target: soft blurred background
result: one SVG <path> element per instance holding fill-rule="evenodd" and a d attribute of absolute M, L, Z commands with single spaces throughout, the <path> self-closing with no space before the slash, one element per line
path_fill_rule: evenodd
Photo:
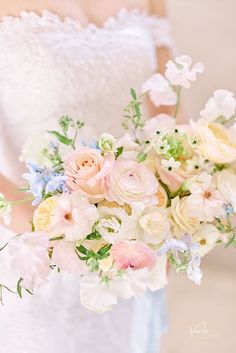
<path fill-rule="evenodd" d="M 170 285 L 168 289 L 168 299 L 170 315 L 170 329 L 164 340 L 164 353 L 236 353 L 236 249 L 229 249 L 219 248 L 204 258 L 202 267 L 204 274 L 202 286 L 198 287 L 190 282 L 184 275 L 170 274 Z M 168 4 L 169 14 L 171 21 L 176 45 L 180 54 L 189 54 L 197 61 L 204 62 L 205 72 L 184 96 L 184 108 L 191 118 L 197 117 L 207 100 L 216 88 L 226 88 L 236 93 L 236 0 L 167 0 Z"/>

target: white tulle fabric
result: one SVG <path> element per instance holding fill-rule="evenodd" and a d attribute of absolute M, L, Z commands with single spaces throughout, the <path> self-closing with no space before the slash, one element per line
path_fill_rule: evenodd
<path fill-rule="evenodd" d="M 41 17 L 34 13 L 22 12 L 18 18 L 5 17 L 0 25 L 0 171 L 15 182 L 19 182 L 22 169 L 18 159 L 22 144 L 27 138 L 47 128 L 53 128 L 58 117 L 65 114 L 85 121 L 88 129 L 97 134 L 103 131 L 119 133 L 124 107 L 128 102 L 130 86 L 139 91 L 143 82 L 157 69 L 156 46 L 172 46 L 167 19 L 159 19 L 140 12 L 122 10 L 115 18 L 111 18 L 101 27 L 90 25 L 84 28 L 76 21 L 68 18 L 62 21 L 55 15 L 45 10 Z M 51 281 L 33 297 L 29 296 L 22 301 L 13 295 L 8 295 L 4 307 L 0 309 L 0 343 L 4 353 L 89 353 L 128 352 L 128 340 L 132 308 L 131 302 L 121 303 L 113 312 L 101 316 L 89 312 L 80 305 L 78 280 L 74 276 L 53 274 Z M 1 281 L 13 282 L 13 275 L 1 256 Z M 0 227 L 1 243 L 11 236 L 4 228 Z"/>

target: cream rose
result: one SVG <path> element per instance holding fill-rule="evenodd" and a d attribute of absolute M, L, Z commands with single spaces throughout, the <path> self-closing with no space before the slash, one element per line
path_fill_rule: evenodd
<path fill-rule="evenodd" d="M 65 160 L 65 174 L 68 178 L 67 183 L 71 190 L 74 191 L 79 190 L 87 195 L 90 201 L 95 203 L 100 201 L 104 199 L 105 184 L 105 180 L 107 176 L 111 171 L 114 163 L 114 153 L 108 153 L 103 157 L 98 150 L 84 147 L 86 148 L 80 148 L 68 156 Z"/>
<path fill-rule="evenodd" d="M 214 163 L 224 164 L 225 163 L 232 163 L 236 158 L 236 144 L 230 135 L 229 131 L 225 127 L 220 124 L 216 123 L 212 123 L 202 124 L 201 118 L 198 123 L 191 122 L 193 128 L 194 128 L 198 138 L 199 138 L 198 150 L 204 157 Z"/>
<path fill-rule="evenodd" d="M 156 202 L 156 197 L 154 196 L 158 190 L 158 182 L 155 176 L 144 164 L 136 162 L 137 161 L 126 159 L 121 159 L 116 161 L 115 165 L 112 172 L 108 178 L 106 193 L 106 199 L 109 201 L 115 201 L 119 204 L 123 205 L 121 204 L 136 202 L 149 202 L 151 201 Z"/>
<path fill-rule="evenodd" d="M 200 222 L 197 218 L 193 217 L 190 213 L 190 206 L 188 197 L 185 197 L 181 199 L 177 197 L 173 199 L 171 203 L 170 214 L 174 222 L 174 226 L 177 236 L 179 233 L 181 237 L 182 236 L 184 232 L 188 232 L 192 234 L 196 231 L 200 224 Z"/>
<path fill-rule="evenodd" d="M 167 237 L 170 231 L 170 227 L 167 215 L 167 213 L 166 209 L 159 208 L 155 207 L 152 208 L 148 209 L 147 209 L 144 214 L 140 217 L 139 222 L 139 227 L 143 230 L 141 238 L 141 240 L 149 244 L 157 244 Z"/>

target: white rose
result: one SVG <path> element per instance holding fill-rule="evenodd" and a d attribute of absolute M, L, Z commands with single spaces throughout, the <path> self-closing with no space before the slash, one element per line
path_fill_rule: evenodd
<path fill-rule="evenodd" d="M 199 142 L 197 147 L 199 151 L 205 158 L 214 163 L 222 164 L 227 163 L 232 163 L 236 158 L 236 143 L 231 137 L 228 130 L 220 124 L 216 123 L 202 124 L 201 120 L 197 123 L 191 122 L 192 127 L 194 128 L 195 132 L 199 139 Z"/>
<path fill-rule="evenodd" d="M 218 190 L 223 198 L 225 200 L 233 206 L 235 214 L 236 212 L 236 175 L 233 171 L 229 169 L 225 169 L 220 172 L 215 173 L 214 176 L 214 181 Z"/>
<path fill-rule="evenodd" d="M 197 218 L 192 216 L 190 209 L 189 198 L 185 197 L 181 199 L 177 197 L 172 200 L 171 204 L 170 213 L 172 218 L 174 222 L 174 227 L 177 236 L 182 236 L 184 231 L 192 234 L 196 231 L 199 226 L 200 222 Z"/>
<path fill-rule="evenodd" d="M 167 213 L 166 209 L 159 208 L 155 207 L 146 210 L 140 218 L 139 221 L 139 226 L 143 232 L 142 233 L 141 240 L 149 244 L 157 244 L 167 237 L 170 231 L 170 227 L 167 215 Z"/>
<path fill-rule="evenodd" d="M 199 246 L 199 249 L 197 250 L 201 257 L 205 255 L 215 247 L 217 242 L 220 238 L 220 234 L 216 227 L 211 224 L 202 224 L 195 234 L 193 234 L 193 239 L 198 242 Z"/>

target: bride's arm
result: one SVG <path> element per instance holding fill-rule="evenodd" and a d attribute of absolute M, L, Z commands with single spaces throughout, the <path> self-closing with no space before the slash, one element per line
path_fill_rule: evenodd
<path fill-rule="evenodd" d="M 158 67 L 158 72 L 162 74 L 164 74 L 165 70 L 165 67 L 168 60 L 171 59 L 171 52 L 169 48 L 162 46 L 164 47 L 159 47 L 157 51 Z M 149 2 L 149 11 L 150 13 L 159 17 L 165 17 L 167 16 L 166 9 L 166 0 L 148 0 Z M 150 116 L 154 116 L 160 113 L 173 114 L 174 110 L 172 107 L 162 106 L 158 108 L 156 107 L 149 101 L 149 104 L 148 102 Z"/>
<path fill-rule="evenodd" d="M 12 230 L 17 233 L 25 232 L 31 229 L 29 221 L 31 219 L 32 215 L 32 207 L 29 201 L 28 203 L 21 204 L 14 206 L 12 214 L 12 221 L 10 225 L 11 230 Z M 24 193 L 17 191 L 18 189 L 16 185 L 15 185 L 2 175 L 0 173 L 0 192 L 3 193 L 7 200 L 13 201 L 17 201 L 21 200 L 25 198 Z M 3 225 L 3 222 L 0 216 L 0 225 Z"/>

